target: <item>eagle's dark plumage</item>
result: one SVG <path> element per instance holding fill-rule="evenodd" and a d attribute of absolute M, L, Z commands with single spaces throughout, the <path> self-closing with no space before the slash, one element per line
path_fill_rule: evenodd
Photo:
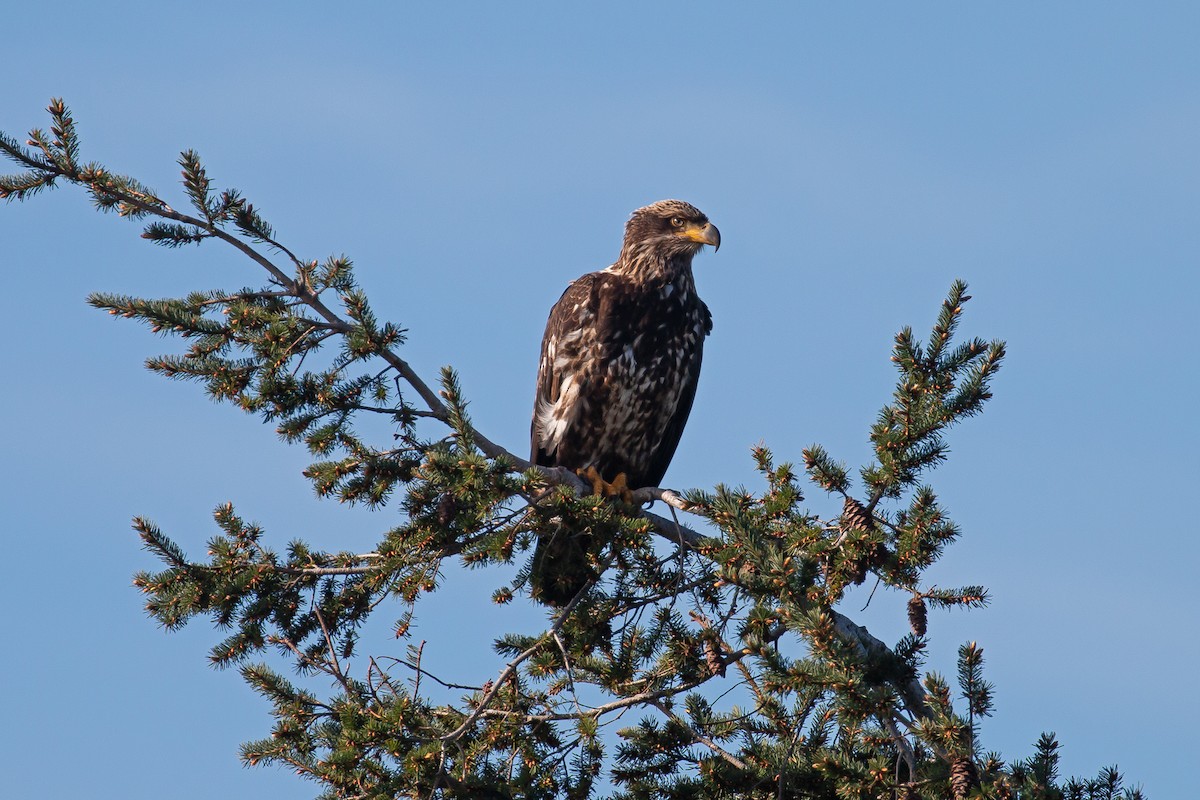
<path fill-rule="evenodd" d="M 634 489 L 659 484 L 676 449 L 693 402 L 699 376 L 704 338 L 711 329 L 711 314 L 697 295 L 691 268 L 692 258 L 706 244 L 719 247 L 720 233 L 697 208 L 679 200 L 665 200 L 635 211 L 627 223 L 620 257 L 609 268 L 582 276 L 571 284 L 550 312 L 542 345 L 532 426 L 532 461 L 539 465 L 566 467 L 581 473 L 592 467 L 604 480 Z M 530 583 L 535 597 L 554 606 L 568 603 L 594 574 L 587 560 L 588 536 L 563 530 L 538 540 Z"/>

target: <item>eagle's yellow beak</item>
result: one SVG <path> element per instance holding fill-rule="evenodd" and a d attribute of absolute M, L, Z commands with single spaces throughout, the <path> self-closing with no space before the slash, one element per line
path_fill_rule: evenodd
<path fill-rule="evenodd" d="M 678 233 L 691 241 L 714 246 L 714 251 L 719 250 L 721 240 L 720 233 L 717 227 L 710 222 L 707 222 L 704 225 L 690 224 Z"/>

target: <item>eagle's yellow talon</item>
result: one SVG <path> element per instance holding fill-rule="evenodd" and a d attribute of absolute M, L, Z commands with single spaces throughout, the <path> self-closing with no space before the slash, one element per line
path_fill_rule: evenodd
<path fill-rule="evenodd" d="M 627 475 L 623 472 L 618 474 L 614 480 L 606 487 L 609 496 L 619 496 L 624 503 L 632 504 L 632 492 L 627 483 Z"/>
<path fill-rule="evenodd" d="M 591 484 L 593 494 L 600 495 L 604 495 L 602 490 L 605 483 L 600 475 L 593 465 L 588 467 L 589 468 L 576 470 L 576 475 Z"/>
<path fill-rule="evenodd" d="M 620 497 L 623 502 L 632 503 L 632 491 L 627 482 L 627 475 L 623 472 L 618 474 L 612 482 L 605 481 L 593 465 L 588 468 L 576 471 L 577 475 L 591 484 L 593 494 L 603 497 Z"/>

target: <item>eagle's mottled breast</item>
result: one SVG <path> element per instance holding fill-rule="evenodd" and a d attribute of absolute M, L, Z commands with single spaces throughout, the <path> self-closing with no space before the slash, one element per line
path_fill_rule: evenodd
<path fill-rule="evenodd" d="M 550 313 L 539 368 L 539 392 L 533 423 L 534 456 L 537 463 L 583 469 L 592 466 L 609 479 L 624 472 L 631 487 L 658 485 L 677 446 L 695 394 L 705 337 L 711 329 L 711 316 L 705 304 L 698 298 L 690 269 L 646 277 L 609 269 L 584 276 L 572 283 Z"/>

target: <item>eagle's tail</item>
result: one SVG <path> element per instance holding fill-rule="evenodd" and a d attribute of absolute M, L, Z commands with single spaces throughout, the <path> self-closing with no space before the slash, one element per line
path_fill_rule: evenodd
<path fill-rule="evenodd" d="M 566 606 L 584 587 L 587 583 L 597 577 L 587 555 L 593 539 L 589 533 L 574 533 L 559 527 L 555 532 L 540 537 L 535 548 L 530 577 L 531 592 L 534 599 L 548 605 L 558 607 Z"/>

